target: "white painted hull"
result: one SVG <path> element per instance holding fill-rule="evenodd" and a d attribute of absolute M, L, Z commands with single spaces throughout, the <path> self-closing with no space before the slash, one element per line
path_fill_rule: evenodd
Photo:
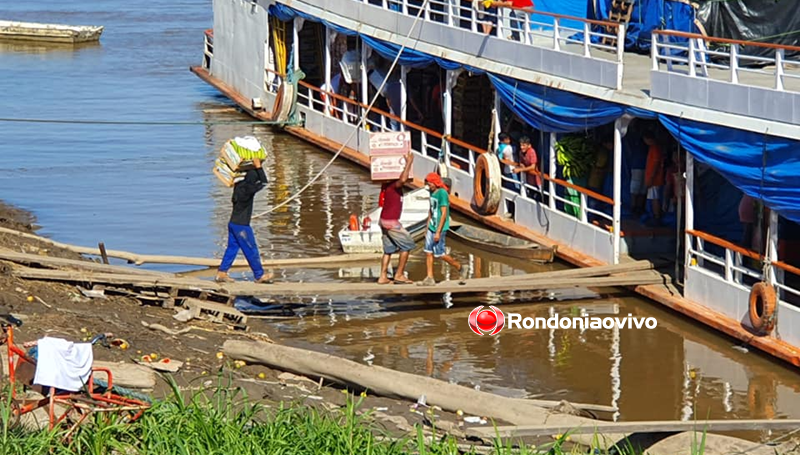
<path fill-rule="evenodd" d="M 367 215 L 371 220 L 370 228 L 365 231 L 351 231 L 347 226 L 339 231 L 339 239 L 344 253 L 379 253 L 383 252 L 382 241 L 382 233 L 378 223 L 382 209 L 378 207 Z M 403 199 L 403 211 L 400 222 L 413 236 L 418 238 L 424 233 L 429 207 L 429 192 L 423 188 L 406 193 Z"/>
<path fill-rule="evenodd" d="M 98 40 L 103 30 L 104 26 L 73 26 L 65 25 L 7 21 L 0 21 L 0 40 L 11 40 L 64 43 L 78 43 Z"/>

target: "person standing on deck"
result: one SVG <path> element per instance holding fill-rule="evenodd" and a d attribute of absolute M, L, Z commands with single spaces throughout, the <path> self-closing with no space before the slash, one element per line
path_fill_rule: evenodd
<path fill-rule="evenodd" d="M 506 161 L 508 163 L 516 163 L 513 147 L 511 143 L 511 138 L 507 133 L 503 132 L 498 135 L 499 144 L 496 153 L 499 159 Z M 513 166 L 510 164 L 502 163 L 502 186 L 518 193 L 520 192 L 520 178 L 517 174 L 513 172 Z"/>
<path fill-rule="evenodd" d="M 443 260 L 460 271 L 460 277 L 462 285 L 468 274 L 470 268 L 466 265 L 462 265 L 446 253 L 445 239 L 446 233 L 449 228 L 449 197 L 448 190 L 438 173 L 429 173 L 426 177 L 425 182 L 431 194 L 430 201 L 430 208 L 428 218 L 428 228 L 426 235 L 424 250 L 426 257 L 427 276 L 421 284 L 425 286 L 436 284 L 433 272 L 433 264 L 434 256 Z"/>
<path fill-rule="evenodd" d="M 272 274 L 265 274 L 261 263 L 261 259 L 253 231 L 250 225 L 253 207 L 254 197 L 257 192 L 264 188 L 268 181 L 261 164 L 260 159 L 254 157 L 253 162 L 255 168 L 247 170 L 243 180 L 235 184 L 232 196 L 232 211 L 228 226 L 228 245 L 215 278 L 216 282 L 233 282 L 227 272 L 231 268 L 240 248 L 254 274 L 255 282 L 260 283 L 271 283 Z"/>
<path fill-rule="evenodd" d="M 525 172 L 527 185 L 532 186 L 527 188 L 527 196 L 541 202 L 541 194 L 542 182 L 538 167 L 538 158 L 536 150 L 532 146 L 530 140 L 527 136 L 523 136 L 520 140 L 520 162 L 521 166 L 513 169 L 513 172 L 518 173 Z"/>
<path fill-rule="evenodd" d="M 648 148 L 644 182 L 647 189 L 647 199 L 651 204 L 651 208 L 653 215 L 653 225 L 660 225 L 661 221 L 662 211 L 661 204 L 663 189 L 665 182 L 664 155 L 661 146 L 656 142 L 655 135 L 650 131 L 646 131 L 643 135 L 643 139 Z"/>
<path fill-rule="evenodd" d="M 492 1 L 488 0 L 484 2 L 484 8 L 502 7 L 513 8 L 510 13 L 510 24 L 513 31 L 511 35 L 510 39 L 516 41 L 521 41 L 519 32 L 526 24 L 525 18 L 528 13 L 532 13 L 534 8 L 534 4 L 532 0 L 520 0 Z"/>
<path fill-rule="evenodd" d="M 403 187 L 409 179 L 409 174 L 413 161 L 413 153 L 408 153 L 406 157 L 406 163 L 400 177 L 396 180 L 383 183 L 380 198 L 382 208 L 379 223 L 382 233 L 382 241 L 384 252 L 381 263 L 381 269 L 378 284 L 388 284 L 390 281 L 387 276 L 388 267 L 391 260 L 391 255 L 399 251 L 399 260 L 398 267 L 395 271 L 393 278 L 395 284 L 409 284 L 413 282 L 404 276 L 404 270 L 411 250 L 415 247 L 415 243 L 409 232 L 405 229 L 399 221 L 403 210 Z"/>

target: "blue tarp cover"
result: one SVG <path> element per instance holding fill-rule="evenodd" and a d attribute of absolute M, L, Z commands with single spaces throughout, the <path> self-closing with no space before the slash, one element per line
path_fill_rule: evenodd
<path fill-rule="evenodd" d="M 694 24 L 695 12 L 691 5 L 686 2 L 678 0 L 635 0 L 626 32 L 626 50 L 646 52 L 650 49 L 652 31 L 658 29 L 667 29 L 694 33 L 698 31 Z M 587 18 L 598 20 L 608 20 L 611 7 L 611 0 L 588 0 L 588 5 L 586 10 Z"/>
<path fill-rule="evenodd" d="M 684 148 L 699 161 L 711 167 L 739 190 L 764 201 L 765 205 L 792 221 L 800 222 L 800 142 L 781 138 L 683 119 L 580 95 L 491 73 L 427 54 L 410 48 L 405 48 L 398 63 L 419 69 L 435 63 L 448 70 L 463 68 L 476 74 L 486 74 L 505 105 L 526 122 L 540 131 L 560 133 L 580 132 L 611 123 L 624 114 L 647 119 L 658 119 Z M 397 56 L 400 46 L 333 25 L 316 17 L 301 13 L 285 5 L 275 4 L 268 9 L 281 20 L 290 20 L 296 15 L 315 22 L 321 22 L 342 33 L 360 36 L 368 45 L 385 58 L 392 60 Z M 679 2 L 645 0 L 643 8 Z"/>

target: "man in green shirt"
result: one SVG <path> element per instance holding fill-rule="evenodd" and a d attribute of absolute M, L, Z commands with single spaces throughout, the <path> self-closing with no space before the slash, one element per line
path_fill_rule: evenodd
<path fill-rule="evenodd" d="M 467 278 L 469 270 L 468 266 L 462 265 L 446 253 L 445 241 L 446 233 L 449 228 L 450 215 L 449 210 L 449 197 L 448 190 L 438 173 L 429 173 L 426 177 L 425 182 L 431 194 L 427 229 L 424 250 L 426 257 L 427 275 L 420 285 L 432 285 L 436 284 L 433 273 L 433 261 L 434 257 L 440 258 L 460 271 L 461 282 Z"/>

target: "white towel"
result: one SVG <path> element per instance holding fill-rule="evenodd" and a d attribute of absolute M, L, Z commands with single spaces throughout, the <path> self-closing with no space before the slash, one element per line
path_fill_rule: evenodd
<path fill-rule="evenodd" d="M 93 362 L 93 353 L 91 343 L 74 343 L 60 338 L 44 337 L 38 341 L 38 353 L 34 383 L 39 385 L 52 387 L 73 392 L 79 391 L 88 380 L 90 375 Z"/>

